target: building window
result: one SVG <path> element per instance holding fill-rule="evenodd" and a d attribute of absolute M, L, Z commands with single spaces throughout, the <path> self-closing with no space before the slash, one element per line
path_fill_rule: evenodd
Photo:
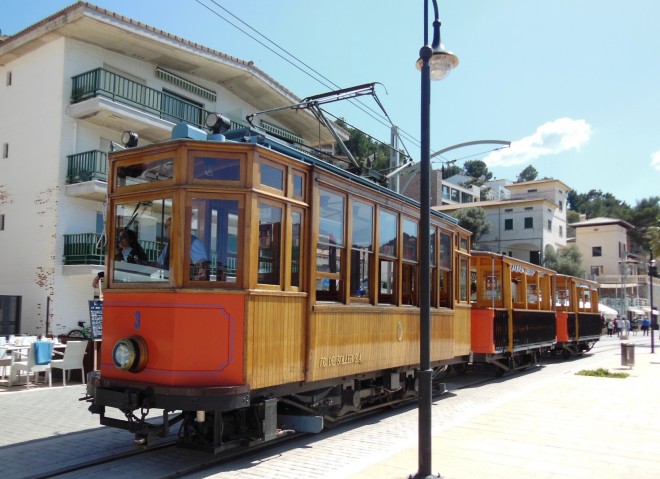
<path fill-rule="evenodd" d="M 5 228 L 5 216 L 4 214 L 0 214 L 0 231 L 3 231 Z"/>
<path fill-rule="evenodd" d="M 513 219 L 505 219 L 504 225 L 504 229 L 507 230 L 513 230 Z"/>
<path fill-rule="evenodd" d="M 527 217 L 525 218 L 524 219 L 524 228 L 527 229 L 533 229 L 533 218 L 531 217 Z"/>
<path fill-rule="evenodd" d="M 459 191 L 455 189 L 451 189 L 451 201 L 458 203 L 460 200 L 460 193 Z"/>
<path fill-rule="evenodd" d="M 547 223 L 547 230 L 551 232 L 552 230 L 552 220 L 548 220 Z"/>
<path fill-rule="evenodd" d="M 601 266 L 591 266 L 591 275 L 595 276 L 599 276 L 601 274 L 603 267 Z"/>
<path fill-rule="evenodd" d="M 508 213 L 513 212 L 513 208 L 508 208 L 503 211 L 506 213 Z"/>
<path fill-rule="evenodd" d="M 602 247 L 600 246 L 595 246 L 593 247 L 592 248 L 592 257 L 598 257 L 602 256 Z"/>
<path fill-rule="evenodd" d="M 12 84 L 12 72 L 10 71 L 7 72 L 6 80 L 6 84 L 7 86 L 11 86 Z"/>
<path fill-rule="evenodd" d="M 450 198 L 450 189 L 448 186 L 444 185 L 442 187 L 442 195 L 443 199 L 445 199 L 449 200 Z"/>
<path fill-rule="evenodd" d="M 9 144 L 4 142 L 2 152 L 2 157 L 3 159 L 8 158 L 9 154 Z"/>
<path fill-rule="evenodd" d="M 559 225 L 559 237 L 563 237 L 563 226 L 561 225 Z"/>
<path fill-rule="evenodd" d="M 536 189 L 528 189 L 527 192 L 529 193 L 533 193 L 539 191 Z"/>
<path fill-rule="evenodd" d="M 561 211 L 563 211 L 563 201 L 560 200 L 558 203 L 559 209 Z"/>
<path fill-rule="evenodd" d="M 525 207 L 524 210 L 527 211 L 532 211 L 533 209 L 533 207 Z"/>

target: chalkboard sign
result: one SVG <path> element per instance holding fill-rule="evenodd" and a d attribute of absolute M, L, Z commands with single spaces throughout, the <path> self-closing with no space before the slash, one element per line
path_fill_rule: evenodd
<path fill-rule="evenodd" d="M 101 339 L 102 335 L 103 311 L 103 302 L 97 300 L 93 301 L 89 300 L 89 308 L 90 320 L 92 335 L 92 339 Z"/>

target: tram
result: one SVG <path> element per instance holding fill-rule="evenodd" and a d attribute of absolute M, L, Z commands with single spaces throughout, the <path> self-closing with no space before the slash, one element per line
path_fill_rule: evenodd
<path fill-rule="evenodd" d="M 315 432 L 356 413 L 416 398 L 418 386 L 419 346 L 419 203 L 252 128 L 231 130 L 218 137 L 185 124 L 175 126 L 172 141 L 128 149 L 109 154 L 107 236 L 112 246 L 126 229 L 134 230 L 148 260 L 134 264 L 107 255 L 103 312 L 104 320 L 100 370 L 89 374 L 87 394 L 91 412 L 99 414 L 101 423 L 133 432 L 136 444 L 146 444 L 177 424 L 181 446 L 218 452 L 269 441 L 291 431 Z M 438 378 L 447 365 L 465 363 L 471 348 L 470 234 L 447 215 L 431 211 L 431 359 L 436 390 L 441 388 Z M 162 419 L 154 424 L 146 418 L 156 410 Z"/>
<path fill-rule="evenodd" d="M 553 350 L 557 337 L 557 322 L 554 301 L 556 289 L 556 273 L 552 270 L 504 255 L 490 252 L 471 251 L 471 344 L 474 362 L 494 364 L 499 374 L 537 364 L 541 355 Z"/>
<path fill-rule="evenodd" d="M 557 342 L 553 351 L 560 353 L 567 358 L 573 355 L 581 354 L 592 349 L 603 333 L 603 319 L 598 310 L 599 299 L 598 284 L 589 280 L 558 274 L 556 279 L 557 283 L 557 297 L 556 301 L 557 319 Z"/>

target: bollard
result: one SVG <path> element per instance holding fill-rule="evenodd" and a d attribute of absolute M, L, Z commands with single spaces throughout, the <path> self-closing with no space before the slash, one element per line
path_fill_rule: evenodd
<path fill-rule="evenodd" d="M 635 346 L 633 343 L 621 343 L 621 366 L 628 366 L 631 368 L 634 366 L 635 360 L 634 350 Z"/>

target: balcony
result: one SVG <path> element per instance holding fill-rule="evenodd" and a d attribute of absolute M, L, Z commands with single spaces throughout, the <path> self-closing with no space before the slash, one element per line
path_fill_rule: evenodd
<path fill-rule="evenodd" d="M 105 262 L 105 254 L 106 250 L 105 245 L 101 243 L 101 235 L 94 233 L 83 233 L 79 234 L 72 234 L 64 235 L 64 248 L 63 265 L 103 265 Z"/>
<path fill-rule="evenodd" d="M 67 174 L 65 192 L 66 196 L 77 197 L 97 201 L 104 201 L 107 193 L 107 154 L 99 150 L 93 150 L 68 156 Z"/>
<path fill-rule="evenodd" d="M 101 240 L 101 234 L 93 233 L 81 233 L 79 234 L 68 234 L 64 235 L 64 246 L 63 265 L 104 265 L 107 247 Z M 154 241 L 139 241 L 145 251 L 149 262 L 156 262 L 162 248 L 162 244 Z"/>
<path fill-rule="evenodd" d="M 138 132 L 142 138 L 153 142 L 167 140 L 175 123 L 185 122 L 198 127 L 202 127 L 208 112 L 197 104 L 149 87 L 104 69 L 98 68 L 72 77 L 71 105 L 67 108 L 67 113 L 74 118 L 83 119 L 99 125 L 117 130 L 132 130 Z"/>

